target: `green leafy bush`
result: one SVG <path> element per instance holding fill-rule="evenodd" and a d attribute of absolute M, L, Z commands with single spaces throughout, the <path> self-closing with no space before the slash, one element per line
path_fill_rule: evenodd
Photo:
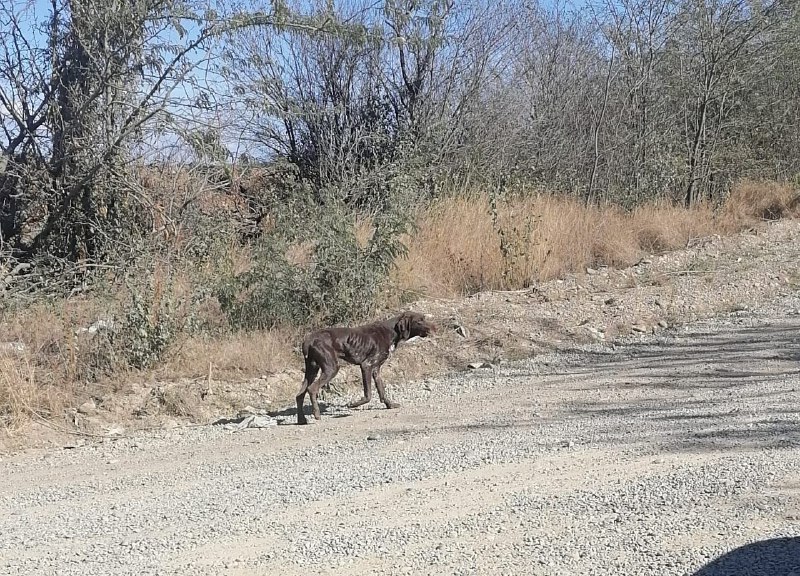
<path fill-rule="evenodd" d="M 252 267 L 244 273 L 221 278 L 216 290 L 216 295 L 233 328 L 246 329 L 267 328 L 279 325 L 304 325 L 316 323 L 338 323 L 365 318 L 374 312 L 384 283 L 395 260 L 405 250 L 399 237 L 408 227 L 407 218 L 399 211 L 388 209 L 372 217 L 373 231 L 368 241 L 360 243 L 356 234 L 355 213 L 333 194 L 326 193 L 322 202 L 314 202 L 300 190 L 291 199 L 282 194 L 283 203 L 270 206 L 271 225 L 268 232 L 262 233 L 254 243 Z M 299 247 L 306 247 L 304 257 L 299 260 L 288 256 Z"/>
<path fill-rule="evenodd" d="M 184 328 L 186 323 L 182 310 L 184 301 L 175 294 L 171 284 L 165 282 L 160 274 L 154 274 L 148 277 L 146 286 L 142 289 L 132 286 L 126 279 L 126 285 L 130 293 L 131 301 L 126 310 L 118 332 L 115 334 L 113 346 L 122 352 L 128 365 L 138 369 L 151 367 L 161 360 L 171 345 Z"/>

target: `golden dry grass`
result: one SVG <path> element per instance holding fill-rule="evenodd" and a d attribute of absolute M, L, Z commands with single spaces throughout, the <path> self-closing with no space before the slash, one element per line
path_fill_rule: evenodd
<path fill-rule="evenodd" d="M 66 300 L 55 304 L 36 304 L 23 311 L 0 318 L 0 332 L 7 349 L 0 351 L 0 424 L 11 430 L 25 420 L 24 414 L 36 413 L 42 416 L 58 416 L 66 407 L 76 407 L 91 395 L 114 387 L 98 370 L 105 359 L 101 339 L 93 339 L 79 329 L 90 325 L 106 313 L 103 303 L 97 300 Z M 20 350 L 9 347 L 9 342 L 21 345 Z M 114 376 L 121 376 L 118 366 Z"/>
<path fill-rule="evenodd" d="M 752 226 L 754 222 L 773 220 L 800 215 L 800 195 L 796 189 L 788 185 L 776 182 L 744 180 L 735 185 L 720 212 L 720 221 L 723 226 L 723 232 L 734 232 L 744 227 Z"/>
<path fill-rule="evenodd" d="M 688 210 L 680 206 L 665 203 L 641 206 L 634 210 L 626 219 L 622 226 L 632 229 L 634 236 L 633 248 L 638 252 L 660 253 L 685 247 L 691 239 L 707 236 L 717 233 L 724 227 L 709 205 L 700 205 Z"/>
<path fill-rule="evenodd" d="M 298 331 L 292 331 L 275 329 L 270 331 L 230 334 L 214 337 L 190 337 L 183 341 L 176 352 L 166 362 L 163 370 L 168 377 L 198 377 L 207 375 L 210 367 L 215 378 L 235 379 L 244 376 L 262 375 L 277 372 L 298 361 L 292 350 L 299 336 Z"/>
<path fill-rule="evenodd" d="M 98 301 L 74 300 L 65 300 L 57 304 L 36 304 L 19 313 L 4 318 L 0 325 L 5 341 L 23 343 L 26 352 L 15 357 L 30 360 L 40 371 L 40 379 L 50 374 L 53 380 L 76 382 L 86 379 L 85 362 L 75 332 L 77 328 L 88 326 L 104 313 L 102 303 Z"/>
<path fill-rule="evenodd" d="M 614 206 L 587 206 L 574 199 L 544 194 L 498 202 L 496 216 L 493 221 L 489 196 L 485 194 L 442 199 L 418 213 L 416 234 L 407 238 L 408 257 L 400 260 L 392 278 L 393 285 L 399 290 L 441 297 L 452 297 L 489 289 L 515 289 L 597 265 L 630 266 L 645 254 L 659 253 L 684 247 L 691 239 L 710 235 L 734 233 L 759 221 L 797 215 L 800 209 L 796 191 L 787 185 L 759 182 L 743 182 L 736 186 L 724 205 L 716 211 L 706 204 L 689 209 L 664 202 L 643 205 L 628 213 Z"/>
<path fill-rule="evenodd" d="M 20 425 L 30 416 L 31 412 L 50 408 L 51 402 L 37 385 L 35 378 L 35 371 L 25 359 L 9 358 L 0 357 L 0 427 L 8 431 L 12 430 Z"/>

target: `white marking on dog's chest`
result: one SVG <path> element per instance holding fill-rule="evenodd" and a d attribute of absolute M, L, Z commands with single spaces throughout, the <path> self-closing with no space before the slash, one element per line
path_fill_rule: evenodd
<path fill-rule="evenodd" d="M 388 353 L 390 356 L 394 351 L 396 347 L 397 346 L 393 343 L 389 346 Z"/>

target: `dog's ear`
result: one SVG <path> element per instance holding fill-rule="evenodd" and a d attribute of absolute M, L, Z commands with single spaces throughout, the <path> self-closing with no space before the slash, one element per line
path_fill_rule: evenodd
<path fill-rule="evenodd" d="M 396 319 L 394 330 L 397 335 L 399 340 L 408 340 L 411 335 L 411 330 L 412 318 L 406 311 Z"/>

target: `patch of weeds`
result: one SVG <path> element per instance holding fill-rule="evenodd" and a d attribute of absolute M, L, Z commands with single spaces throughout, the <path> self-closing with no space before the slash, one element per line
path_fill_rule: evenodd
<path fill-rule="evenodd" d="M 531 262 L 530 240 L 534 232 L 537 216 L 530 214 L 525 215 L 520 225 L 516 225 L 517 219 L 511 218 L 513 224 L 509 227 L 505 226 L 500 219 L 496 194 L 490 194 L 489 199 L 489 210 L 492 221 L 492 225 L 499 238 L 499 247 L 503 263 L 502 276 L 504 286 L 509 287 L 519 285 L 526 287 L 530 286 L 531 278 L 523 278 L 518 282 L 520 276 L 530 270 Z"/>
<path fill-rule="evenodd" d="M 697 274 L 710 272 L 713 268 L 713 262 L 710 258 L 697 255 L 693 255 L 687 264 L 684 272 Z"/>
<path fill-rule="evenodd" d="M 113 333 L 112 349 L 120 352 L 129 366 L 139 369 L 151 367 L 161 360 L 171 345 L 186 326 L 186 317 L 184 313 L 184 299 L 177 295 L 170 281 L 169 272 L 166 276 L 156 273 L 147 278 L 144 286 L 134 286 L 128 277 L 124 280 L 130 296 L 130 302 L 121 321 L 119 330 Z"/>

